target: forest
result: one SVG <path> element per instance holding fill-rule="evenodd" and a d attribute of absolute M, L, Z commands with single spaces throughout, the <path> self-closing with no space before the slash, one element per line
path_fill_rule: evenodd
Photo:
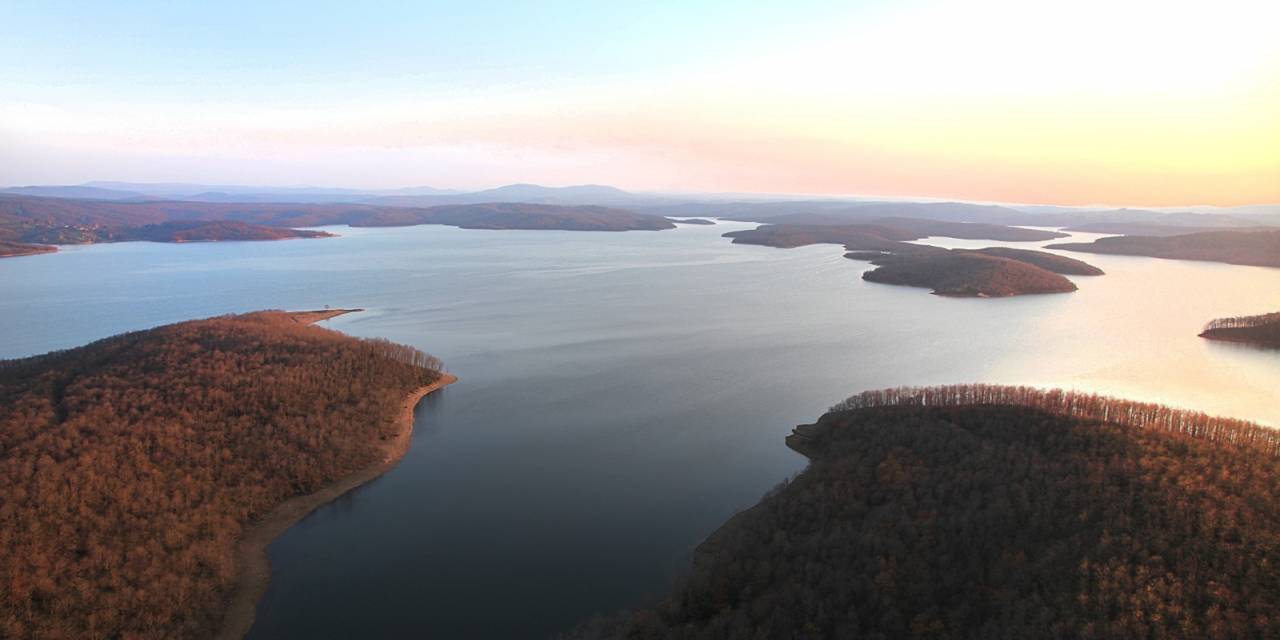
<path fill-rule="evenodd" d="M 1280 312 L 1260 315 L 1232 317 L 1216 319 L 1208 323 L 1199 335 L 1208 339 L 1244 343 L 1271 348 L 1280 348 Z"/>
<path fill-rule="evenodd" d="M 1273 267 L 1280 267 L 1280 229 L 1271 227 L 1251 230 L 1234 230 L 1214 231 L 1168 236 L 1122 236 L 1101 238 L 1091 243 L 1063 243 L 1050 245 L 1046 248 L 1093 253 L 1146 256 L 1161 258 L 1219 262 L 1230 264 Z"/>
<path fill-rule="evenodd" d="M 1263 638 L 1280 636 L 1280 493 L 1280 438 L 1274 430 L 1248 422 L 1077 392 L 986 385 L 867 391 L 835 406 L 814 424 L 798 427 L 787 443 L 811 459 L 807 469 L 725 524 L 697 548 L 691 573 L 651 607 L 589 621 L 566 637 L 582 639 L 861 638 Z"/>
<path fill-rule="evenodd" d="M 417 349 L 380 340 L 357 339 L 304 323 L 285 312 L 262 312 L 175 324 L 111 337 L 79 348 L 0 363 L 0 586 L 0 638 L 199 638 L 213 635 L 237 573 L 234 546 L 243 528 L 288 498 L 309 493 L 379 461 L 382 442 L 394 435 L 403 398 L 441 376 L 441 362 Z"/>

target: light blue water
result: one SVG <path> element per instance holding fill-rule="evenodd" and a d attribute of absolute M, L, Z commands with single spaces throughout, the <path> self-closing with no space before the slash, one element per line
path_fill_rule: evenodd
<path fill-rule="evenodd" d="M 543 637 L 591 614 L 630 606 L 662 590 L 703 536 L 804 464 L 781 443 L 788 431 L 854 391 L 896 385 L 978 381 L 1078 387 L 1280 424 L 1280 354 L 1206 342 L 1195 336 L 1209 318 L 1280 309 L 1280 270 L 1073 253 L 1107 271 L 1103 278 L 1076 278 L 1080 292 L 990 300 L 940 298 L 920 289 L 866 283 L 858 277 L 869 265 L 844 259 L 835 245 L 785 250 L 729 244 L 720 233 L 753 225 L 727 223 L 659 232 L 610 233 L 475 231 L 430 226 L 386 229 L 337 229 L 340 239 L 171 245 L 134 243 L 69 248 L 58 254 L 0 260 L 0 358 L 29 355 L 174 321 L 265 308 L 366 307 L 368 311 L 331 320 L 333 329 L 412 344 L 441 357 L 461 382 L 423 401 L 410 454 L 383 478 L 316 512 L 272 544 L 273 580 L 260 606 L 252 637 Z"/>

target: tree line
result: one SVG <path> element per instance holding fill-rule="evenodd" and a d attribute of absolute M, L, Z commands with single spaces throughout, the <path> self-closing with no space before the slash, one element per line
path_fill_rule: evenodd
<path fill-rule="evenodd" d="M 1254 328 L 1280 324 L 1280 312 L 1266 314 L 1230 317 L 1215 319 L 1206 324 L 1203 330 L 1206 331 L 1224 329 Z"/>
<path fill-rule="evenodd" d="M 1280 456 L 1280 431 L 1245 420 L 1209 415 L 1203 412 L 1172 408 L 1160 404 L 1139 402 L 1099 395 L 1094 393 L 1056 389 L 1046 390 L 1025 386 L 981 384 L 963 384 L 931 387 L 903 387 L 866 391 L 855 395 L 831 407 L 830 411 L 837 412 L 873 407 L 900 406 L 934 406 L 951 407 L 975 405 L 1010 405 L 1036 409 L 1067 417 L 1097 420 L 1128 427 L 1148 429 L 1181 434 L 1209 441 L 1248 447 L 1273 456 Z"/>

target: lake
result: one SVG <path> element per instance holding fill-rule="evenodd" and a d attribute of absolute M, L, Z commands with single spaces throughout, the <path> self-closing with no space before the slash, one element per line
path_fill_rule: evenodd
<path fill-rule="evenodd" d="M 731 244 L 719 234 L 753 224 L 724 223 L 658 232 L 477 231 L 435 226 L 373 229 L 332 228 L 340 238 L 256 243 L 165 244 L 131 243 L 70 247 L 57 254 L 0 260 L 0 357 L 19 357 L 74 346 L 113 334 L 197 317 L 267 308 L 365 307 L 325 325 L 354 335 L 387 337 L 438 355 L 461 380 L 418 406 L 414 442 L 402 462 L 382 478 L 313 513 L 270 546 L 273 575 L 251 638 L 382 637 L 492 638 L 545 637 L 591 615 L 632 606 L 657 596 L 686 566 L 694 546 L 717 526 L 805 464 L 782 444 L 785 434 L 849 394 L 873 387 L 979 381 L 1086 389 L 1280 425 L 1280 354 L 1201 340 L 1198 329 L 1211 318 L 1280 310 L 1280 269 L 1068 253 L 1108 271 L 1102 278 L 1075 277 L 1078 293 L 988 300 L 942 298 L 919 289 L 862 282 L 867 263 L 843 259 L 840 247 L 828 245 L 786 250 Z M 929 239 L 942 247 L 1045 244 Z"/>

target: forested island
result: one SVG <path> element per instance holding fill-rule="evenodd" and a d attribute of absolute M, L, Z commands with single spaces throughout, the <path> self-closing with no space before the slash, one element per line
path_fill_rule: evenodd
<path fill-rule="evenodd" d="M 1074 392 L 984 385 L 868 391 L 839 404 L 812 425 L 797 427 L 786 443 L 810 459 L 809 468 L 724 525 L 698 547 L 690 576 L 653 607 L 585 624 L 569 637 L 647 639 L 793 638 L 1257 638 L 1280 635 L 1280 493 L 1280 432 L 1248 422 Z"/>
<path fill-rule="evenodd" d="M 1005 297 L 1019 295 L 1072 292 L 1078 289 L 1075 284 L 1058 273 L 1024 260 L 987 254 L 982 250 L 940 250 L 891 253 L 853 252 L 846 254 L 847 258 L 870 261 L 878 267 L 864 273 L 861 278 L 868 281 L 887 284 L 931 288 L 936 295 L 956 297 Z M 1044 256 L 1057 257 L 1050 254 L 1039 254 Z M 1046 264 L 1051 261 L 1038 259 Z"/>
<path fill-rule="evenodd" d="M 675 218 L 670 218 L 671 221 L 678 224 L 697 225 L 715 225 L 715 221 L 699 218 L 687 218 L 683 219 Z"/>
<path fill-rule="evenodd" d="M 1102 254 L 1130 255 L 1174 259 L 1220 262 L 1229 264 L 1274 267 L 1280 267 L 1280 229 L 1267 228 L 1262 230 L 1242 230 L 1214 231 L 1168 236 L 1124 236 L 1100 238 L 1091 243 L 1063 243 L 1050 245 L 1046 248 Z"/>
<path fill-rule="evenodd" d="M 1199 336 L 1208 339 L 1249 344 L 1262 347 L 1280 349 L 1280 312 L 1260 315 L 1233 317 L 1216 319 L 1207 324 Z"/>
<path fill-rule="evenodd" d="M 956 297 L 1005 297 L 1017 295 L 1072 292 L 1078 287 L 1064 275 L 1103 275 L 1102 270 L 1081 261 L 1039 251 L 998 247 L 975 250 L 951 250 L 909 242 L 931 235 L 971 239 L 1044 240 L 1061 236 L 1053 232 L 989 225 L 894 218 L 884 218 L 879 225 L 765 225 L 754 229 L 725 233 L 736 243 L 788 248 L 825 243 L 845 245 L 847 258 L 870 261 L 879 267 L 863 274 L 864 280 L 878 283 L 931 288 L 935 294 Z"/>
<path fill-rule="evenodd" d="M 604 231 L 659 230 L 676 228 L 674 223 L 663 217 L 602 206 L 511 203 L 484 203 L 412 207 L 359 204 L 246 202 L 197 202 L 150 200 L 130 201 L 74 199 L 0 194 L 0 240 L 11 246 L 0 246 L 0 255 L 24 255 L 48 250 L 45 245 L 132 241 L 183 242 L 229 240 L 266 240 L 326 237 L 333 234 L 297 228 L 341 224 L 362 227 L 438 224 L 473 229 Z"/>
<path fill-rule="evenodd" d="M 358 339 L 308 324 L 346 309 L 298 314 L 263 312 L 181 323 L 112 337 L 78 348 L 0 363 L 0 585 L 0 636 L 85 638 L 210 637 L 220 628 L 247 630 L 256 596 L 265 584 L 265 543 L 324 499 L 379 474 L 405 451 L 412 428 L 412 407 L 421 395 L 451 381 L 438 360 L 410 347 L 381 340 Z M 223 614 L 237 602 L 241 618 Z"/>

